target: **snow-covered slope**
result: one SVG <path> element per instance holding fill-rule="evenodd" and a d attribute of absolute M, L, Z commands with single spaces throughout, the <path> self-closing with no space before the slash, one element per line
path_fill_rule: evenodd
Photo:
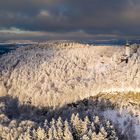
<path fill-rule="evenodd" d="M 50 42 L 48 43 L 41 43 L 37 45 L 32 45 L 20 48 L 8 54 L 4 55 L 0 58 L 0 95 L 5 95 L 7 94 L 17 98 L 23 103 L 30 103 L 36 106 L 55 106 L 59 105 L 61 106 L 67 103 L 71 103 L 71 102 L 95 95 L 101 92 L 108 92 L 108 93 L 117 91 L 121 92 L 130 91 L 140 91 L 140 48 L 138 48 L 136 53 L 135 53 L 129 58 L 127 63 L 120 59 L 124 56 L 125 51 L 124 47 L 102 46 L 93 46 L 70 42 L 66 43 Z"/>

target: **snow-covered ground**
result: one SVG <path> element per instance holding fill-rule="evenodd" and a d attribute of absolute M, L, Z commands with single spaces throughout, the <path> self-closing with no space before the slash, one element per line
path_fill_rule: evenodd
<path fill-rule="evenodd" d="M 118 128 L 120 134 L 123 135 L 127 135 L 129 138 L 131 140 L 135 139 L 136 140 L 140 140 L 140 118 L 139 118 L 140 116 L 136 117 L 130 115 L 130 112 L 125 111 L 127 110 L 122 110 L 122 112 L 121 112 L 118 110 L 107 110 L 103 112 L 102 112 L 104 117 L 107 119 L 112 121 L 114 125 Z"/>
<path fill-rule="evenodd" d="M 122 46 L 97 46 L 64 41 L 60 42 L 54 41 L 38 43 L 18 48 L 15 50 L 1 56 L 0 59 L 0 114 L 1 120 L 6 122 L 7 127 L 2 126 L 4 122 L 0 123 L 0 137 L 1 133 L 5 136 L 6 130 L 10 131 L 9 126 L 15 118 L 19 118 L 15 122 L 21 121 L 19 124 L 26 118 L 28 120 L 34 120 L 34 123 L 38 123 L 37 126 L 40 131 L 40 121 L 46 117 L 46 119 L 50 119 L 53 115 L 57 118 L 60 116 L 65 119 L 69 118 L 72 113 L 78 112 L 85 117 L 85 115 L 90 116 L 94 112 L 93 117 L 96 114 L 111 121 L 119 134 L 115 133 L 111 126 L 109 126 L 113 134 L 113 137 L 123 137 L 131 140 L 140 139 L 140 116 L 139 105 L 133 98 L 133 94 L 140 93 L 140 49 L 138 46 L 136 51 L 129 57 L 127 62 L 124 58 L 126 49 Z M 127 104 L 122 106 L 122 104 L 126 103 L 120 95 L 125 94 L 129 97 L 127 93 L 131 91 L 131 99 L 127 98 Z M 109 99 L 104 99 L 98 102 L 98 99 L 104 92 Z M 111 98 L 116 102 L 107 102 Z M 15 134 L 19 130 L 15 130 L 16 126 L 13 127 Z M 97 99 L 94 100 L 94 95 L 97 95 Z M 88 137 L 89 134 L 85 134 L 87 135 L 82 137 Z M 137 99 L 140 95 L 135 95 Z M 123 107 L 129 105 L 131 107 Z M 40 115 L 36 115 L 39 111 Z M 44 134 L 44 126 L 42 130 Z M 96 137 L 99 137 L 98 132 Z M 15 113 L 11 111 L 16 110 Z M 101 125 L 104 124 L 102 120 Z M 91 96 L 93 100 L 90 100 Z M 90 124 L 93 121 L 92 118 Z M 5 131 L 1 131 L 1 130 L 5 129 Z M 90 134 L 90 130 L 88 130 Z M 108 130 L 106 130 L 109 134 Z"/>
<path fill-rule="evenodd" d="M 51 106 L 64 105 L 64 104 L 83 99 L 87 97 L 95 95 L 101 92 L 112 92 L 140 91 L 140 49 L 129 58 L 128 63 L 121 61 L 121 58 L 125 52 L 124 47 L 98 46 L 88 45 L 76 43 L 65 43 L 51 42 L 49 43 L 41 43 L 37 45 L 30 45 L 25 47 L 19 48 L 17 50 L 5 55 L 0 58 L 0 74 L 1 88 L 6 90 L 8 95 L 18 97 L 20 101 L 25 102 L 30 101 L 33 105 L 40 106 Z"/>

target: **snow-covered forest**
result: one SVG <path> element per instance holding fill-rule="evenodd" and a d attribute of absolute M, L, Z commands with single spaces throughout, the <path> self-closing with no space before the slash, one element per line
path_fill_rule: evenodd
<path fill-rule="evenodd" d="M 44 42 L 18 48 L 10 53 L 0 56 L 0 139 L 13 140 L 47 140 L 120 140 L 140 140 L 140 102 L 140 46 L 132 46 L 131 51 L 131 56 L 125 60 L 125 47 L 115 46 L 97 46 L 66 41 L 60 42 Z"/>

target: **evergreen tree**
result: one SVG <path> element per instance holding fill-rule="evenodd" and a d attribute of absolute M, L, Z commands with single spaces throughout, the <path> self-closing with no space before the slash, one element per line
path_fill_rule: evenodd
<path fill-rule="evenodd" d="M 93 121 L 91 124 L 91 129 L 94 133 L 95 131 L 95 126 Z"/>
<path fill-rule="evenodd" d="M 94 131 L 91 136 L 91 140 L 99 140 L 97 135 Z"/>
<path fill-rule="evenodd" d="M 61 139 L 63 138 L 63 122 L 61 118 L 62 117 L 59 117 L 56 123 L 57 130 L 58 134 L 58 138 Z"/>
<path fill-rule="evenodd" d="M 44 127 L 47 132 L 49 128 L 49 124 L 47 118 L 44 123 Z"/>
<path fill-rule="evenodd" d="M 53 140 L 53 130 L 51 126 L 48 131 L 48 135 L 47 136 L 48 140 Z"/>
<path fill-rule="evenodd" d="M 17 139 L 20 140 L 24 140 L 25 137 L 24 134 L 20 134 L 19 138 Z M 12 138 L 7 139 L 10 140 Z"/>
<path fill-rule="evenodd" d="M 58 134 L 57 129 L 53 124 L 52 128 L 53 126 L 53 138 L 56 140 L 60 140 L 58 138 Z"/>
<path fill-rule="evenodd" d="M 97 134 L 98 134 L 100 130 L 100 121 L 98 116 L 95 116 L 94 123 L 94 124 L 96 131 L 95 129 L 96 133 Z"/>
<path fill-rule="evenodd" d="M 105 129 L 103 128 L 105 127 L 101 127 L 100 131 L 101 133 L 104 137 L 105 139 L 107 137 L 107 133 Z"/>
<path fill-rule="evenodd" d="M 74 140 L 72 134 L 70 127 L 67 121 L 65 121 L 64 126 L 64 138 L 62 139 L 67 140 Z"/>
<path fill-rule="evenodd" d="M 107 134 L 107 139 L 110 140 L 118 140 L 118 137 L 116 135 L 116 131 L 115 130 L 109 121 L 107 121 L 105 127 Z"/>
<path fill-rule="evenodd" d="M 93 133 L 91 129 L 90 128 L 87 134 L 90 139 L 91 139 Z"/>
<path fill-rule="evenodd" d="M 85 134 L 84 134 L 81 139 L 82 140 L 90 140 L 89 136 Z"/>
<path fill-rule="evenodd" d="M 45 130 L 39 127 L 36 132 L 37 134 L 37 139 L 40 140 L 45 140 L 46 139 L 46 135 Z"/>

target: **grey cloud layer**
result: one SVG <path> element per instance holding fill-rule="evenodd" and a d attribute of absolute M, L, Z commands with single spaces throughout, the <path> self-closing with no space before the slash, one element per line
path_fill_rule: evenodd
<path fill-rule="evenodd" d="M 0 0 L 0 29 L 7 29 L 13 27 L 19 28 L 20 30 L 36 31 L 61 33 L 76 32 L 82 31 L 86 34 L 92 35 L 103 34 L 112 34 L 112 35 L 116 34 L 122 36 L 138 36 L 139 38 L 140 32 L 140 0 L 21 0 L 23 1 L 15 0 Z"/>

